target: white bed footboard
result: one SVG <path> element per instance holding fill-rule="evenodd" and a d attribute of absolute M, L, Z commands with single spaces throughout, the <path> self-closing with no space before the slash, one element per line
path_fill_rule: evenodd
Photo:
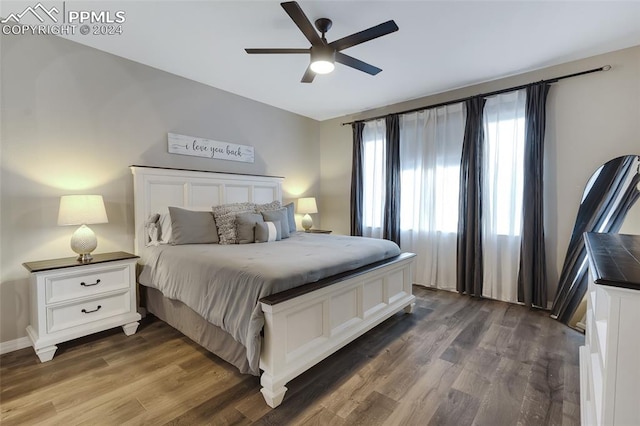
<path fill-rule="evenodd" d="M 298 289 L 289 296 L 281 294 L 260 300 L 265 317 L 264 339 L 260 361 L 262 393 L 268 405 L 274 408 L 281 404 L 287 389 L 284 385 L 289 381 L 402 309 L 411 312 L 415 298 L 412 294 L 412 269 L 415 262 L 415 254 L 405 252 L 391 261 L 370 268 L 336 283 L 328 283 L 302 295 Z"/>

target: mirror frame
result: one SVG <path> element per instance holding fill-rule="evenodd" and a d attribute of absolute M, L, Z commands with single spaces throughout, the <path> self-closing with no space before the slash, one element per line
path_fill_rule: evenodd
<path fill-rule="evenodd" d="M 583 234 L 587 232 L 608 233 L 616 233 L 620 230 L 627 213 L 640 197 L 640 190 L 637 186 L 640 182 L 640 155 L 627 155 L 612 159 L 596 170 L 587 183 L 580 205 L 560 277 L 558 286 L 552 309 L 552 317 L 566 324 L 570 322 L 583 299 L 588 285 L 588 263 Z"/>

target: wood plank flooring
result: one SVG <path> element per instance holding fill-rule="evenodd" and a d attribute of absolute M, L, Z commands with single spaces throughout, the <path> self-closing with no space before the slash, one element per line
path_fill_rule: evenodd
<path fill-rule="evenodd" d="M 412 315 L 398 314 L 289 383 L 284 403 L 274 411 L 265 404 L 259 391 L 259 378 L 239 374 L 236 369 L 198 346 L 164 323 L 152 317 L 145 318 L 136 335 L 126 337 L 119 328 L 62 344 L 51 362 L 40 364 L 31 347 L 0 356 L 0 422 L 3 426 L 41 424 L 140 425 L 260 424 L 274 425 L 579 425 L 579 380 L 578 347 L 584 343 L 583 335 L 549 318 L 547 313 L 501 302 L 475 299 L 447 292 L 413 287 L 418 301 Z"/>

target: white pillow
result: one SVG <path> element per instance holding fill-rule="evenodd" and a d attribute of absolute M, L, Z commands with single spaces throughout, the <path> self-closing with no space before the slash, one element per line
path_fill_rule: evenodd
<path fill-rule="evenodd" d="M 161 244 L 170 244 L 172 239 L 172 224 L 170 216 L 168 212 L 166 213 L 160 214 L 160 217 L 158 221 L 158 227 L 160 231 L 158 238 L 158 242 Z"/>

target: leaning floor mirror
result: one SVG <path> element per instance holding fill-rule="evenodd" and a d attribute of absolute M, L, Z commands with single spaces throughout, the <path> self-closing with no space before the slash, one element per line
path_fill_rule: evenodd
<path fill-rule="evenodd" d="M 552 317 L 574 328 L 581 317 L 580 310 L 588 285 L 588 263 L 583 236 L 584 232 L 618 233 L 628 219 L 634 223 L 632 229 L 640 228 L 640 212 L 636 212 L 634 206 L 640 197 L 640 155 L 628 155 L 613 159 L 599 167 L 587 183 L 578 212 L 560 277 L 557 291 L 552 308 Z"/>

